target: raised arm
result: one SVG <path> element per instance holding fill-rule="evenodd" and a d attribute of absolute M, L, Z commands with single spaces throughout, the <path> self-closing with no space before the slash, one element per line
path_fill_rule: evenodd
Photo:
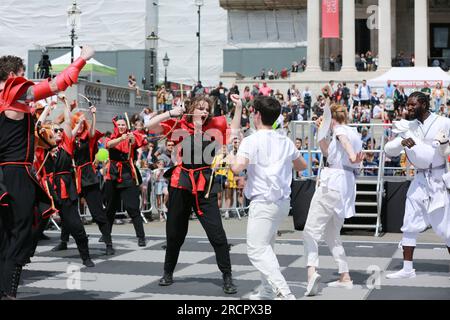
<path fill-rule="evenodd" d="M 96 130 L 96 107 L 91 105 L 90 110 L 92 117 L 92 121 L 90 129 L 90 133 L 89 133 L 91 138 L 93 138 L 95 136 Z"/>
<path fill-rule="evenodd" d="M 239 95 L 233 94 L 230 97 L 235 106 L 235 109 L 234 116 L 231 123 L 231 140 L 235 137 L 239 137 L 240 130 L 241 128 L 242 108 L 242 101 Z"/>
<path fill-rule="evenodd" d="M 34 101 L 38 101 L 54 95 L 59 92 L 64 91 L 69 87 L 75 83 L 77 83 L 79 74 L 83 68 L 86 64 L 86 62 L 94 56 L 95 52 L 92 48 L 88 46 L 84 46 L 81 51 L 80 57 L 71 64 L 52 80 L 43 81 L 29 88 L 27 95 L 27 99 Z"/>
<path fill-rule="evenodd" d="M 177 117 L 183 114 L 185 110 L 184 107 L 180 106 L 181 107 L 176 107 L 171 110 L 155 116 L 151 118 L 149 122 L 146 126 L 146 128 L 153 131 L 158 134 L 162 133 L 164 130 L 160 124 L 160 123 L 169 119 L 173 117 Z"/>
<path fill-rule="evenodd" d="M 51 112 L 54 108 L 51 104 L 48 104 L 44 109 L 44 110 L 41 114 L 36 123 L 36 127 L 39 124 L 44 124 L 47 119 L 47 118 Z"/>
<path fill-rule="evenodd" d="M 64 117 L 64 121 L 61 125 L 61 126 L 64 130 L 65 133 L 69 139 L 71 139 L 73 135 L 72 133 L 71 122 L 71 118 L 70 113 L 71 115 L 71 109 L 66 97 L 62 94 L 61 93 L 58 97 L 59 99 L 63 101 L 64 105 L 64 113 L 63 111 Z"/>

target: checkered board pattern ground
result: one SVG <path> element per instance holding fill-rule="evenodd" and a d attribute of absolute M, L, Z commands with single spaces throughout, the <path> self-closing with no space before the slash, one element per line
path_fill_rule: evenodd
<path fill-rule="evenodd" d="M 90 236 L 91 256 L 96 264 L 96 268 L 86 268 L 81 265 L 77 250 L 72 239 L 67 251 L 53 252 L 49 251 L 57 243 L 58 235 L 52 234 L 52 240 L 41 242 L 36 255 L 24 270 L 18 298 L 23 299 L 154 299 L 172 300 L 197 299 L 246 299 L 251 292 L 258 288 L 260 276 L 247 258 L 245 241 L 230 239 L 233 274 L 238 290 L 236 295 L 224 295 L 221 286 L 221 275 L 216 265 L 214 252 L 207 239 L 197 238 L 188 238 L 184 244 L 174 276 L 175 282 L 172 286 L 166 287 L 157 286 L 163 269 L 165 239 L 161 237 L 148 237 L 148 246 L 140 249 L 135 238 L 124 236 L 114 236 L 116 255 L 105 257 L 103 244 L 97 242 L 98 236 Z M 449 254 L 443 245 L 422 244 L 417 247 L 415 254 L 415 266 L 417 277 L 412 279 L 390 280 L 385 278 L 386 273 L 400 269 L 402 265 L 402 252 L 395 243 L 344 242 L 355 287 L 351 290 L 326 287 L 327 283 L 336 280 L 338 276 L 335 264 L 326 245 L 320 247 L 320 272 L 322 278 L 319 296 L 311 298 L 304 297 L 306 273 L 303 245 L 301 241 L 285 241 L 279 240 L 275 248 L 284 275 L 297 299 L 343 299 L 347 300 L 382 299 L 450 299 Z M 81 267 L 79 289 L 74 289 L 73 275 L 66 272 L 75 266 Z"/>

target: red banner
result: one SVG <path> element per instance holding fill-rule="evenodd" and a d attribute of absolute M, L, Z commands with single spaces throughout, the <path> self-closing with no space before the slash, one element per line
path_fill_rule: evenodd
<path fill-rule="evenodd" d="M 339 0 L 322 0 L 322 38 L 340 38 L 340 19 Z"/>

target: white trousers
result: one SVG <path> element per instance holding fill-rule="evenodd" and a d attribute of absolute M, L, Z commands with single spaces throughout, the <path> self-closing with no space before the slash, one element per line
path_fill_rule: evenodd
<path fill-rule="evenodd" d="M 402 243 L 403 246 L 408 246 L 415 247 L 417 242 L 418 235 L 426 229 L 429 224 L 437 235 L 443 239 L 447 247 L 450 247 L 450 209 L 446 207 L 437 209 L 430 213 L 428 213 L 427 205 L 422 201 L 415 199 L 412 197 L 407 197 L 405 209 L 405 214 L 403 224 L 401 231 L 403 232 Z"/>
<path fill-rule="evenodd" d="M 344 249 L 340 237 L 340 231 L 343 225 L 344 220 L 336 215 L 334 205 L 340 201 L 340 192 L 332 190 L 323 186 L 319 186 L 312 199 L 305 227 L 303 232 L 306 263 L 308 267 L 319 267 L 319 242 L 324 238 L 338 266 L 339 273 L 349 272 L 348 264 Z"/>
<path fill-rule="evenodd" d="M 278 261 L 274 251 L 274 246 L 279 224 L 289 215 L 290 204 L 290 200 L 284 200 L 276 203 L 270 202 L 251 202 L 249 209 L 249 215 L 247 229 L 247 252 L 249 259 L 255 268 L 261 272 L 262 285 L 266 291 L 272 290 L 277 294 L 287 295 L 291 293 L 290 289 L 284 277 L 281 273 Z"/>

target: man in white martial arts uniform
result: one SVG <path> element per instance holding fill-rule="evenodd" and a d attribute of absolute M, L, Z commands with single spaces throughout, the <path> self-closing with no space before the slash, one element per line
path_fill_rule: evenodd
<path fill-rule="evenodd" d="M 244 191 L 247 198 L 251 200 L 247 230 L 247 248 L 249 260 L 261 273 L 262 288 L 257 293 L 250 295 L 249 300 L 267 300 L 271 299 L 296 300 L 280 270 L 280 266 L 274 251 L 274 246 L 278 228 L 281 222 L 288 216 L 290 209 L 290 198 L 293 166 L 297 172 L 306 169 L 306 163 L 292 141 L 285 136 L 273 130 L 274 125 L 281 114 L 281 105 L 276 99 L 269 97 L 257 97 L 254 101 L 254 107 L 255 111 L 254 122 L 257 131 L 242 141 L 235 159 L 231 160 L 231 169 L 236 175 L 247 168 L 247 181 Z M 239 112 L 241 103 L 239 97 L 233 96 L 232 100 L 237 106 L 235 112 Z"/>
<path fill-rule="evenodd" d="M 356 186 L 355 182 L 357 171 L 363 158 L 361 137 L 357 130 L 346 125 L 348 117 L 346 105 L 332 105 L 330 110 L 331 126 L 333 132 L 331 142 L 326 139 L 320 139 L 319 144 L 323 154 L 327 159 L 327 165 L 320 173 L 320 183 L 314 194 L 303 233 L 304 241 L 306 264 L 308 268 L 308 283 L 305 296 L 315 296 L 318 292 L 320 276 L 316 270 L 319 265 L 319 242 L 324 238 L 338 266 L 340 277 L 338 281 L 331 282 L 327 286 L 350 289 L 354 286 L 349 273 L 347 260 L 340 236 L 340 232 L 346 218 L 354 217 L 355 212 Z M 323 120 L 319 119 L 318 124 Z"/>
<path fill-rule="evenodd" d="M 398 156 L 404 149 L 409 160 L 417 169 L 417 173 L 408 190 L 403 225 L 401 229 L 403 233 L 401 244 L 403 248 L 403 256 L 404 260 L 403 267 L 400 271 L 387 275 L 387 278 L 395 279 L 400 278 L 411 278 L 416 276 L 413 266 L 413 254 L 418 235 L 431 225 L 436 234 L 443 238 L 450 253 L 450 199 L 445 180 L 450 175 L 446 173 L 446 158 L 448 154 L 448 141 L 438 143 L 432 146 L 438 136 L 449 136 L 450 130 L 450 119 L 439 116 L 429 112 L 430 105 L 429 98 L 421 92 L 414 92 L 409 97 L 407 104 L 408 115 L 409 121 L 404 120 L 394 123 L 393 132 L 399 134 L 395 139 L 386 144 L 385 151 L 388 156 Z"/>

